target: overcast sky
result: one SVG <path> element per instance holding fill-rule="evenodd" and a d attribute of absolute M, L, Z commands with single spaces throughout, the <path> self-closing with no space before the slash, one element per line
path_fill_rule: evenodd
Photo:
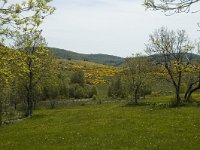
<path fill-rule="evenodd" d="M 197 24 L 200 13 L 192 14 L 178 14 L 171 16 L 166 16 L 160 12 L 145 11 L 145 8 L 142 6 L 143 0 L 55 0 L 52 4 L 57 9 L 53 15 L 47 18 L 43 26 L 43 35 L 45 36 L 49 46 L 70 50 L 81 53 L 85 53 L 89 54 L 93 53 L 101 53 L 114 55 L 124 57 L 130 56 L 135 53 L 144 52 L 144 43 L 148 42 L 149 35 L 156 29 L 163 26 L 167 26 L 171 29 L 185 29 L 189 35 L 191 39 L 199 39 L 199 34 Z"/>

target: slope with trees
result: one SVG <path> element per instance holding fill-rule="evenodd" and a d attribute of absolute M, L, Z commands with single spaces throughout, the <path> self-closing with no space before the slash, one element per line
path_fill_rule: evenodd
<path fill-rule="evenodd" d="M 113 66 L 120 66 L 125 62 L 124 58 L 111 55 L 101 54 L 82 54 L 66 50 L 62 49 L 54 48 L 49 48 L 49 49 L 56 58 L 61 59 L 65 59 L 72 60 L 70 59 L 77 60 L 88 61 L 97 63 L 102 64 Z"/>

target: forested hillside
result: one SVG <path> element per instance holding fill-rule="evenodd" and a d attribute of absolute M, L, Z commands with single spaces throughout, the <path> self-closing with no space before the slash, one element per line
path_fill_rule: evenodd
<path fill-rule="evenodd" d="M 69 59 L 77 60 L 81 60 L 94 62 L 107 65 L 115 66 L 119 66 L 123 64 L 125 60 L 124 59 L 124 58 L 111 55 L 101 54 L 82 54 L 66 50 L 57 48 L 49 48 L 49 49 L 53 54 L 56 58 L 62 59 L 66 59 L 71 60 Z"/>
<path fill-rule="evenodd" d="M 183 54 L 185 53 L 181 54 L 183 56 L 183 61 L 187 62 L 188 61 L 196 61 L 200 60 L 200 55 L 192 53 Z M 164 54 L 153 54 L 155 55 L 151 55 L 149 56 L 150 60 L 154 60 L 158 59 L 162 61 L 162 58 L 164 62 L 163 55 Z M 170 60 L 175 60 L 175 57 L 179 55 L 180 55 L 180 54 L 172 53 L 174 54 L 169 54 L 168 56 Z"/>

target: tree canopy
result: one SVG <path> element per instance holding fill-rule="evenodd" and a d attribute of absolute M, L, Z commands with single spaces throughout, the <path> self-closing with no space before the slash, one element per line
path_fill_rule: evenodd
<path fill-rule="evenodd" d="M 50 15 L 54 12 L 55 8 L 50 6 L 49 3 L 53 0 L 31 0 L 23 1 L 21 0 L 17 2 L 9 0 L 0 0 L 0 42 L 5 44 L 10 45 L 17 39 L 22 35 L 26 34 L 26 32 L 29 32 L 33 30 L 39 30 L 39 25 L 42 23 L 46 16 Z"/>

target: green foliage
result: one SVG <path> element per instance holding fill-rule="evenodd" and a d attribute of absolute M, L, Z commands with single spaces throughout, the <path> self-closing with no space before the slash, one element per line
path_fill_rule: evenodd
<path fill-rule="evenodd" d="M 59 95 L 59 91 L 58 87 L 54 86 L 44 86 L 44 90 L 43 88 L 44 92 L 43 90 L 45 98 L 50 99 L 56 99 Z"/>
<path fill-rule="evenodd" d="M 0 21 L 0 31 L 1 35 L 0 39 L 0 43 L 7 41 L 4 43 L 8 43 L 14 45 L 13 42 L 17 39 L 21 38 L 24 34 L 25 33 L 36 30 L 39 31 L 38 27 L 39 27 L 45 18 L 46 16 L 50 15 L 54 12 L 55 8 L 50 6 L 49 4 L 52 0 L 31 0 L 15 2 L 16 1 L 1 0 L 1 4 L 0 15 L 1 16 Z M 8 37 L 12 37 L 8 39 Z"/>
<path fill-rule="evenodd" d="M 9 84 L 16 75 L 20 75 L 20 70 L 18 68 L 22 67 L 23 69 L 23 64 L 19 58 L 21 57 L 19 52 L 11 50 L 8 48 L 4 46 L 0 45 L 0 88 L 2 88 Z"/>
<path fill-rule="evenodd" d="M 70 86 L 69 90 L 69 94 L 70 98 L 82 99 L 83 98 L 92 98 L 95 94 L 97 97 L 98 92 L 97 94 L 97 90 L 95 86 L 87 85 L 83 87 L 78 84 L 74 84 Z"/>
<path fill-rule="evenodd" d="M 20 57 L 20 53 L 16 51 L 11 50 L 8 48 L 2 45 L 0 45 L 0 125 L 1 123 L 2 113 L 5 111 L 4 106 L 7 106 L 9 103 L 12 87 L 12 83 L 14 82 L 16 77 L 21 75 L 21 67 L 23 66 Z"/>
<path fill-rule="evenodd" d="M 85 83 L 85 81 L 84 72 L 80 70 L 81 71 L 77 71 L 74 73 L 73 74 L 71 77 L 71 83 L 74 84 L 78 84 L 83 87 L 84 87 Z"/>
<path fill-rule="evenodd" d="M 129 91 L 128 90 L 127 84 L 123 78 L 122 75 L 121 77 L 117 77 L 114 79 L 112 79 L 108 89 L 108 95 L 109 97 L 118 98 L 116 97 L 121 98 L 127 98 L 128 96 Z"/>
<path fill-rule="evenodd" d="M 78 84 L 75 88 L 74 97 L 78 99 L 80 99 L 86 97 L 87 97 L 85 90 L 82 86 L 78 86 Z"/>

